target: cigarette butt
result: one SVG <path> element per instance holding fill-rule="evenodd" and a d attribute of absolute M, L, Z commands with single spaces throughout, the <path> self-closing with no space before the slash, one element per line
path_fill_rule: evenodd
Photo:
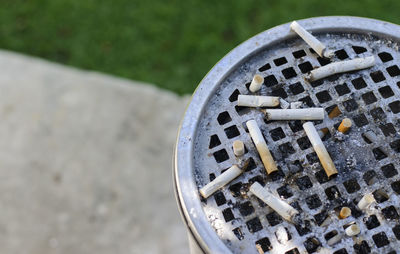
<path fill-rule="evenodd" d="M 293 216 L 294 216 L 299 213 L 298 212 L 297 210 L 262 187 L 258 182 L 256 182 L 251 185 L 249 189 L 251 193 L 252 193 L 264 202 L 270 207 L 274 210 L 282 217 L 286 220 L 290 222 L 292 222 Z"/>
<path fill-rule="evenodd" d="M 372 195 L 374 194 L 369 193 L 367 194 L 365 194 L 360 201 L 359 201 L 357 205 L 360 210 L 363 210 L 369 207 L 375 200 L 374 196 Z"/>
<path fill-rule="evenodd" d="M 351 225 L 345 229 L 345 231 L 346 235 L 350 236 L 354 236 L 359 234 L 360 233 L 360 229 L 358 225 L 357 224 L 353 224 Z"/>
<path fill-rule="evenodd" d="M 228 169 L 209 183 L 200 189 L 200 194 L 205 198 L 207 198 L 215 192 L 227 184 L 244 172 L 236 165 L 234 165 Z"/>
<path fill-rule="evenodd" d="M 327 241 L 327 244 L 331 246 L 339 242 L 343 237 L 343 235 L 338 233 Z"/>
<path fill-rule="evenodd" d="M 234 141 L 233 145 L 233 149 L 235 156 L 239 157 L 243 155 L 245 151 L 244 143 L 240 140 L 235 140 L 237 141 Z"/>
<path fill-rule="evenodd" d="M 267 120 L 323 120 L 324 118 L 324 109 L 322 108 L 306 108 L 304 109 L 268 109 L 264 110 L 266 117 Z"/>
<path fill-rule="evenodd" d="M 320 57 L 324 57 L 329 58 L 333 57 L 334 53 L 333 51 L 327 49 L 325 45 L 316 38 L 310 33 L 307 31 L 295 21 L 293 21 L 290 26 L 291 30 L 295 32 L 310 46 Z"/>
<path fill-rule="evenodd" d="M 351 214 L 351 209 L 347 207 L 343 207 L 340 211 L 339 216 L 340 219 L 344 219 L 350 216 Z"/>
<path fill-rule="evenodd" d="M 260 156 L 264 166 L 268 174 L 278 170 L 275 162 L 272 156 L 264 138 L 255 120 L 250 120 L 246 122 L 246 125 L 249 131 L 249 133 L 253 141 Z"/>
<path fill-rule="evenodd" d="M 329 118 L 332 119 L 340 115 L 341 115 L 342 112 L 340 110 L 338 106 L 336 106 L 328 115 Z"/>
<path fill-rule="evenodd" d="M 277 231 L 275 233 L 277 239 L 279 243 L 283 244 L 287 244 L 286 243 L 289 239 L 289 237 L 285 228 L 286 227 L 280 226 L 277 229 Z"/>
<path fill-rule="evenodd" d="M 251 83 L 249 87 L 249 90 L 254 93 L 258 91 L 259 90 L 260 90 L 262 83 L 263 85 L 264 79 L 261 75 L 256 74 L 253 78 Z"/>
<path fill-rule="evenodd" d="M 290 105 L 291 110 L 292 109 L 296 109 L 301 108 L 301 107 L 303 103 L 304 102 L 298 101 L 296 102 L 291 102 Z"/>
<path fill-rule="evenodd" d="M 344 118 L 338 128 L 338 132 L 339 131 L 343 133 L 344 133 L 348 132 L 348 131 L 352 125 L 352 123 L 351 119 L 347 118 Z"/>
<path fill-rule="evenodd" d="M 327 134 L 328 134 L 329 131 L 328 128 L 323 128 L 319 130 L 318 129 L 318 133 L 321 139 Z"/>
<path fill-rule="evenodd" d="M 322 165 L 329 179 L 332 176 L 337 174 L 338 172 L 334 164 L 321 139 L 312 122 L 306 122 L 303 126 L 304 129 Z"/>
<path fill-rule="evenodd" d="M 275 107 L 279 105 L 280 103 L 279 97 L 267 96 L 263 96 L 245 95 L 239 95 L 238 98 L 238 106 L 257 107 Z"/>
<path fill-rule="evenodd" d="M 375 60 L 374 56 L 369 56 L 371 57 L 359 58 L 345 61 L 335 62 L 326 65 L 318 68 L 311 71 L 309 76 L 308 79 L 310 81 L 315 81 L 336 74 L 347 72 L 364 69 L 369 68 L 375 65 Z"/>

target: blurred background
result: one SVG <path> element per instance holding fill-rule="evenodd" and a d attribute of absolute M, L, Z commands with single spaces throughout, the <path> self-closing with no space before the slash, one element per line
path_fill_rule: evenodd
<path fill-rule="evenodd" d="M 172 185 L 172 153 L 180 119 L 194 89 L 212 66 L 238 44 L 260 32 L 280 24 L 307 17 L 333 15 L 348 15 L 374 18 L 400 24 L 400 0 L 337 1 L 306 0 L 232 1 L 189 0 L 183 1 L 143 1 L 121 0 L 105 1 L 83 0 L 0 0 L 0 245 L 0 253 L 188 253 L 186 232 L 175 204 Z"/>

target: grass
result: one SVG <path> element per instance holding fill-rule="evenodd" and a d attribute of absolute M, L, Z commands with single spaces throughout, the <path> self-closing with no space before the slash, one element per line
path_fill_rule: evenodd
<path fill-rule="evenodd" d="M 181 94 L 192 92 L 203 77 L 219 59 L 236 46 L 250 37 L 273 26 L 295 20 L 314 16 L 335 15 L 350 15 L 376 18 L 400 24 L 400 0 L 374 0 L 360 1 L 346 0 L 332 1 L 310 0 L 301 1 L 283 0 L 257 1 L 253 0 L 237 1 L 187 0 L 182 1 L 122 0 L 105 1 L 85 0 L 0 0 L 0 48 L 17 51 L 85 69 L 100 71 L 132 79 L 146 81 Z"/>

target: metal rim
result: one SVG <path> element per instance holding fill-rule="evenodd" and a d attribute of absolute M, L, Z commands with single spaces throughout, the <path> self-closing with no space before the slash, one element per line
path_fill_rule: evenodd
<path fill-rule="evenodd" d="M 196 135 L 198 122 L 210 97 L 227 75 L 233 71 L 238 65 L 258 52 L 281 40 L 296 36 L 291 32 L 289 27 L 290 23 L 286 23 L 263 32 L 253 37 L 236 47 L 217 63 L 209 72 L 200 83 L 195 92 L 182 120 L 177 139 L 175 150 L 175 156 L 174 160 L 175 168 L 174 174 L 176 193 L 181 212 L 187 225 L 201 247 L 205 252 L 214 253 L 230 253 L 230 251 L 219 238 L 209 223 L 202 209 L 195 182 L 193 172 L 193 139 Z M 377 35 L 400 39 L 400 30 L 398 25 L 382 21 L 372 19 L 356 17 L 331 16 L 329 17 L 320 17 L 301 20 L 298 22 L 308 30 L 315 32 L 354 32 L 371 33 Z"/>

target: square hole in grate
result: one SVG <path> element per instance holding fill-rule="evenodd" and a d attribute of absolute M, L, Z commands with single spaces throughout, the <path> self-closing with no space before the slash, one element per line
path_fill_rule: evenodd
<path fill-rule="evenodd" d="M 399 241 L 400 239 L 400 225 L 396 225 L 392 230 L 395 236 Z"/>
<path fill-rule="evenodd" d="M 309 84 L 314 88 L 319 86 L 323 84 L 323 79 L 315 81 L 311 81 Z"/>
<path fill-rule="evenodd" d="M 307 105 L 309 107 L 314 107 L 315 105 L 310 96 L 307 96 L 298 100 L 301 101 Z"/>
<path fill-rule="evenodd" d="M 210 139 L 209 145 L 209 149 L 219 146 L 221 143 L 221 142 L 217 135 L 215 134 L 211 136 Z"/>
<path fill-rule="evenodd" d="M 299 160 L 297 160 L 287 164 L 290 174 L 295 174 L 300 172 L 303 171 L 303 168 Z"/>
<path fill-rule="evenodd" d="M 383 124 L 379 126 L 382 132 L 386 137 L 391 135 L 395 135 L 396 133 L 396 129 L 395 129 L 393 124 L 391 123 L 386 123 L 388 124 Z"/>
<path fill-rule="evenodd" d="M 297 74 L 293 68 L 291 67 L 285 69 L 284 70 L 283 68 L 282 73 L 286 79 L 289 79 L 297 76 Z"/>
<path fill-rule="evenodd" d="M 240 182 L 233 184 L 229 187 L 229 189 L 233 197 L 239 197 L 241 194 L 242 183 Z"/>
<path fill-rule="evenodd" d="M 310 196 L 305 199 L 305 201 L 307 205 L 310 209 L 315 209 L 321 206 L 322 204 L 321 200 L 320 200 L 318 195 L 316 194 L 314 194 Z"/>
<path fill-rule="evenodd" d="M 304 243 L 304 245 L 308 253 L 312 253 L 316 252 L 321 245 L 320 241 L 315 237 L 309 237 L 311 238 L 307 238 L 307 239 Z"/>
<path fill-rule="evenodd" d="M 300 190 L 304 190 L 312 187 L 313 185 L 309 177 L 307 176 L 302 176 L 304 177 L 300 177 L 296 179 L 296 183 Z"/>
<path fill-rule="evenodd" d="M 378 54 L 378 55 L 382 62 L 387 62 L 393 60 L 393 58 L 391 54 L 387 52 L 382 52 Z"/>
<path fill-rule="evenodd" d="M 272 212 L 268 214 L 267 213 L 266 217 L 270 225 L 270 226 L 274 226 L 280 224 L 282 222 L 282 218 L 275 212 Z"/>
<path fill-rule="evenodd" d="M 349 57 L 345 50 L 343 49 L 335 51 L 335 55 L 341 60 L 343 60 Z"/>
<path fill-rule="evenodd" d="M 361 189 L 361 188 L 356 179 L 351 179 L 349 180 L 344 182 L 343 184 L 345 188 L 348 193 L 353 193 Z"/>
<path fill-rule="evenodd" d="M 394 192 L 397 192 L 395 193 L 400 194 L 400 181 L 396 181 L 392 183 L 391 186 Z"/>
<path fill-rule="evenodd" d="M 285 138 L 286 136 L 281 127 L 279 127 L 274 129 L 270 131 L 269 131 L 271 138 L 275 141 Z"/>
<path fill-rule="evenodd" d="M 341 197 L 341 195 L 337 187 L 336 186 L 332 186 L 330 187 L 325 189 L 325 193 L 328 199 L 331 200 L 335 200 Z"/>
<path fill-rule="evenodd" d="M 236 137 L 240 135 L 240 133 L 237 127 L 235 126 L 237 125 L 233 125 L 229 127 L 224 129 L 224 131 L 226 135 L 229 139 Z"/>
<path fill-rule="evenodd" d="M 290 90 L 292 94 L 296 95 L 301 93 L 304 92 L 304 89 L 300 82 L 297 82 L 289 86 L 289 90 Z"/>
<path fill-rule="evenodd" d="M 326 210 L 324 210 L 319 213 L 314 215 L 315 222 L 320 226 L 328 217 L 328 214 Z"/>
<path fill-rule="evenodd" d="M 265 186 L 265 180 L 263 176 L 261 175 L 257 175 L 257 176 L 250 178 L 248 182 L 249 182 L 249 185 L 254 184 L 252 183 L 258 182 L 260 185 Z"/>
<path fill-rule="evenodd" d="M 240 93 L 238 89 L 237 89 L 230 95 L 229 100 L 231 102 L 233 102 L 238 100 L 238 96 Z"/>
<path fill-rule="evenodd" d="M 351 81 L 351 82 L 355 88 L 355 89 L 359 90 L 363 88 L 367 87 L 367 84 L 362 77 L 358 77 L 360 78 L 357 78 Z"/>
<path fill-rule="evenodd" d="M 259 231 L 263 228 L 261 223 L 258 217 L 256 217 L 246 222 L 246 224 L 250 233 L 254 233 Z"/>
<path fill-rule="evenodd" d="M 288 96 L 286 92 L 283 88 L 277 88 L 271 91 L 271 93 L 272 96 L 275 96 L 283 98 L 287 98 Z"/>
<path fill-rule="evenodd" d="M 368 244 L 364 239 L 361 243 L 358 243 L 353 246 L 354 249 L 356 254 L 366 254 L 371 252 L 371 249 Z"/>
<path fill-rule="evenodd" d="M 223 210 L 222 213 L 224 218 L 226 222 L 232 221 L 234 218 L 234 216 L 231 209 L 229 208 L 227 208 Z"/>
<path fill-rule="evenodd" d="M 381 160 L 387 157 L 387 156 L 383 151 L 382 149 L 378 147 L 379 148 L 374 148 L 372 151 L 374 156 L 376 160 Z"/>
<path fill-rule="evenodd" d="M 279 150 L 280 150 L 283 157 L 287 157 L 291 154 L 294 154 L 295 152 L 294 148 L 292 146 L 289 142 L 286 142 L 286 143 L 279 145 Z"/>
<path fill-rule="evenodd" d="M 279 66 L 284 64 L 288 62 L 287 61 L 285 57 L 281 57 L 281 58 L 274 59 L 273 61 L 277 67 L 278 66 Z"/>
<path fill-rule="evenodd" d="M 210 182 L 214 180 L 216 177 L 214 173 L 210 173 L 212 174 L 209 174 L 209 178 Z"/>
<path fill-rule="evenodd" d="M 293 194 L 288 186 L 289 185 L 285 185 L 280 187 L 277 189 L 277 191 L 280 197 L 285 199 L 289 198 L 293 196 Z"/>
<path fill-rule="evenodd" d="M 295 120 L 293 121 L 288 121 L 289 128 L 291 129 L 293 133 L 303 130 L 303 129 L 302 125 L 301 120 Z"/>
<path fill-rule="evenodd" d="M 298 139 L 297 140 L 298 146 L 299 144 L 300 149 L 305 150 L 311 147 L 311 144 L 307 136 L 303 136 L 305 137 L 302 137 Z"/>
<path fill-rule="evenodd" d="M 232 230 L 232 231 L 238 239 L 239 240 L 243 240 L 244 238 L 244 236 L 241 229 L 239 227 Z"/>
<path fill-rule="evenodd" d="M 380 94 L 381 94 L 383 98 L 388 98 L 393 96 L 394 94 L 391 88 L 389 87 L 391 86 L 385 86 L 378 89 L 378 90 Z"/>
<path fill-rule="evenodd" d="M 368 105 L 377 101 L 377 99 L 373 92 L 371 91 L 369 92 L 368 92 L 362 95 L 362 98 L 366 105 Z"/>
<path fill-rule="evenodd" d="M 393 101 L 395 102 L 391 102 L 389 105 L 389 109 L 390 108 L 392 112 L 396 114 L 400 112 L 400 101 Z"/>
<path fill-rule="evenodd" d="M 348 100 L 343 102 L 343 106 L 345 107 L 346 111 L 350 112 L 356 110 L 358 107 L 358 105 L 354 99 L 350 99 Z"/>
<path fill-rule="evenodd" d="M 353 49 L 356 54 L 360 54 L 366 52 L 367 50 L 366 48 L 359 46 L 352 46 Z"/>
<path fill-rule="evenodd" d="M 375 119 L 373 120 L 382 120 L 386 119 L 386 116 L 383 110 L 381 109 L 383 108 L 378 107 L 376 108 L 375 108 L 371 110 L 370 111 L 371 116 Z"/>
<path fill-rule="evenodd" d="M 281 170 L 279 166 L 278 167 L 278 171 L 275 171 L 270 174 L 269 175 L 270 179 L 273 181 L 277 181 L 285 177 L 285 175 L 282 170 Z"/>
<path fill-rule="evenodd" d="M 318 57 L 317 59 L 321 66 L 324 66 L 332 62 L 329 60 L 330 59 Z"/>
<path fill-rule="evenodd" d="M 268 75 L 270 76 L 266 76 L 264 79 L 264 84 L 269 87 L 274 85 L 278 84 L 278 82 L 275 76 L 273 75 Z"/>
<path fill-rule="evenodd" d="M 400 75 L 400 70 L 398 66 L 396 65 L 392 65 L 394 66 L 391 66 L 387 68 L 386 69 L 388 73 L 391 77 L 394 77 Z"/>
<path fill-rule="evenodd" d="M 399 217 L 399 215 L 395 207 L 394 206 L 391 206 L 387 207 L 383 209 L 382 208 L 382 213 L 386 219 L 391 220 L 397 220 Z"/>
<path fill-rule="evenodd" d="M 239 212 L 240 212 L 242 216 L 247 216 L 251 214 L 255 211 L 253 206 L 252 206 L 250 201 L 247 201 L 247 202 L 240 204 L 239 205 Z"/>
<path fill-rule="evenodd" d="M 321 171 L 317 171 L 315 174 L 315 176 L 318 182 L 322 184 L 323 183 L 328 182 L 329 180 L 324 170 L 319 170 Z"/>
<path fill-rule="evenodd" d="M 390 147 L 397 153 L 400 153 L 400 139 L 399 139 L 397 140 L 396 140 L 390 143 Z"/>
<path fill-rule="evenodd" d="M 344 248 L 338 250 L 334 252 L 332 253 L 334 254 L 348 254 L 347 250 Z"/>
<path fill-rule="evenodd" d="M 221 150 L 214 152 L 213 155 L 217 163 L 220 163 L 229 159 L 229 156 L 225 149 L 221 149 Z"/>
<path fill-rule="evenodd" d="M 264 253 L 272 249 L 272 246 L 270 240 L 266 237 L 263 238 L 255 242 L 256 246 L 257 249 L 259 253 Z"/>
<path fill-rule="evenodd" d="M 311 225 L 310 221 L 306 220 L 305 219 L 304 223 L 300 223 L 295 225 L 295 227 L 297 231 L 300 236 L 303 236 L 309 233 L 311 233 Z"/>
<path fill-rule="evenodd" d="M 378 203 L 382 203 L 388 200 L 389 198 L 388 194 L 382 189 L 378 189 L 372 193 L 375 199 Z"/>
<path fill-rule="evenodd" d="M 368 170 L 370 171 L 365 172 L 363 176 L 363 178 L 367 185 L 370 185 L 376 182 L 377 173 L 373 170 Z"/>
<path fill-rule="evenodd" d="M 250 108 L 249 107 L 239 106 L 235 106 L 235 110 L 240 116 L 245 114 L 249 112 L 250 112 Z"/>
<path fill-rule="evenodd" d="M 357 127 L 361 127 L 367 125 L 368 123 L 368 121 L 364 114 L 362 114 L 362 113 L 358 115 L 353 118 L 354 121 Z"/>
<path fill-rule="evenodd" d="M 372 238 L 375 244 L 378 248 L 380 248 L 389 244 L 389 241 L 385 233 L 383 232 L 379 232 L 381 233 L 378 233 L 372 236 Z"/>
<path fill-rule="evenodd" d="M 223 111 L 225 112 L 220 113 L 217 118 L 218 123 L 221 125 L 223 125 L 231 121 L 232 121 L 232 120 L 228 112 L 227 111 Z"/>
<path fill-rule="evenodd" d="M 253 158 L 251 156 L 248 160 L 248 163 L 246 159 L 245 165 L 247 163 L 249 164 L 246 166 L 246 170 L 244 171 L 248 172 L 256 168 L 257 166 Z"/>
<path fill-rule="evenodd" d="M 259 68 L 260 73 L 261 72 L 271 69 L 271 65 L 268 63 Z"/>
<path fill-rule="evenodd" d="M 217 191 L 214 195 L 215 203 L 216 201 L 217 206 L 220 206 L 226 203 L 226 199 L 224 195 L 221 191 Z"/>
<path fill-rule="evenodd" d="M 316 153 L 314 151 L 313 153 L 307 154 L 306 157 L 309 163 L 309 164 L 313 164 L 318 162 L 319 160 L 319 159 Z"/>
<path fill-rule="evenodd" d="M 379 226 L 380 226 L 380 222 L 378 220 L 376 215 L 372 215 L 368 217 L 365 217 L 363 220 L 367 228 L 368 229 L 370 230 Z"/>
<path fill-rule="evenodd" d="M 332 98 L 327 90 L 326 90 L 324 91 L 323 91 L 316 93 L 316 96 L 318 100 L 320 103 L 324 103 L 329 101 L 333 99 Z"/>
<path fill-rule="evenodd" d="M 384 81 L 386 79 L 381 71 L 375 71 L 377 72 L 370 73 L 370 75 L 372 79 L 375 83 L 378 83 Z"/>
<path fill-rule="evenodd" d="M 307 73 L 311 71 L 312 69 L 313 71 L 313 67 L 311 63 L 307 61 L 307 62 L 302 63 L 298 65 L 298 66 L 302 73 Z"/>
<path fill-rule="evenodd" d="M 286 254 L 300 254 L 300 253 L 297 248 L 295 248 L 290 250 L 286 252 L 284 253 Z"/>
<path fill-rule="evenodd" d="M 306 52 L 303 50 L 300 50 L 296 51 L 292 53 L 293 55 L 296 59 L 300 58 L 304 56 L 306 56 Z"/>
<path fill-rule="evenodd" d="M 339 96 L 341 96 L 347 94 L 351 92 L 347 85 L 345 83 L 340 85 L 335 86 L 335 89 Z"/>

